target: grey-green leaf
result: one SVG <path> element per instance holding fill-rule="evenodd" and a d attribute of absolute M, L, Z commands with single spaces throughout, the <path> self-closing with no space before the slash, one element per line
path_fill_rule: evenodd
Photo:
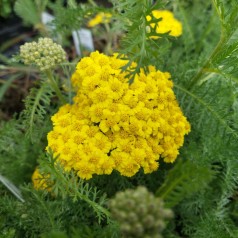
<path fill-rule="evenodd" d="M 38 11 L 34 1 L 30 0 L 18 0 L 15 2 L 14 9 L 14 10 L 18 16 L 22 18 L 25 24 L 34 25 L 38 24 L 39 23 L 41 19 L 40 20 L 40 15 Z"/>

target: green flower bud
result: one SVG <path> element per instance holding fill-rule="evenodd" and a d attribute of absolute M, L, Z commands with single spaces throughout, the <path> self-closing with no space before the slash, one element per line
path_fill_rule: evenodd
<path fill-rule="evenodd" d="M 142 225 L 143 224 L 137 223 L 134 225 L 135 230 L 136 230 L 138 235 L 141 234 L 141 235 L 144 234 L 144 229 Z"/>
<path fill-rule="evenodd" d="M 172 211 L 163 207 L 164 205 L 161 199 L 157 198 L 144 187 L 139 187 L 135 190 L 129 189 L 123 192 L 118 192 L 115 197 L 115 198 L 110 200 L 109 207 L 111 210 L 113 218 L 118 221 L 122 234 L 126 237 L 151 237 L 162 237 L 161 233 L 165 227 L 165 219 L 168 219 L 172 217 Z"/>
<path fill-rule="evenodd" d="M 124 233 L 126 234 L 130 232 L 131 228 L 129 224 L 122 224 L 120 228 L 123 234 Z"/>
<path fill-rule="evenodd" d="M 132 212 L 131 211 L 128 215 L 128 218 L 127 219 L 131 222 L 129 223 L 134 223 L 138 221 L 138 218 L 136 213 Z"/>
<path fill-rule="evenodd" d="M 174 216 L 172 211 L 169 209 L 165 209 L 163 212 L 164 218 L 170 218 L 168 219 L 173 218 L 173 216 Z"/>
<path fill-rule="evenodd" d="M 155 219 L 152 215 L 146 215 L 143 219 L 143 223 L 145 227 L 150 228 L 154 227 Z"/>
<path fill-rule="evenodd" d="M 163 220 L 159 220 L 157 221 L 156 221 L 155 225 L 159 232 L 162 232 L 160 231 L 164 230 L 165 226 L 165 222 L 164 224 Z"/>
<path fill-rule="evenodd" d="M 139 214 L 143 215 L 147 213 L 147 211 L 148 207 L 144 204 L 138 204 L 137 211 Z"/>
<path fill-rule="evenodd" d="M 125 206 L 129 207 L 128 208 L 128 209 L 133 208 L 134 208 L 136 204 L 135 205 L 135 201 L 134 201 L 129 198 L 129 200 L 128 198 L 125 202 Z"/>
<path fill-rule="evenodd" d="M 119 218 L 120 216 L 120 219 L 126 219 L 127 215 L 127 213 L 123 211 L 119 211 L 121 210 L 117 211 L 117 213 L 116 213 Z"/>

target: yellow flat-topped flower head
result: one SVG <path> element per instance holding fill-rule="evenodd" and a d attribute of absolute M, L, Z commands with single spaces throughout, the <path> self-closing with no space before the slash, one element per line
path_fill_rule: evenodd
<path fill-rule="evenodd" d="M 129 62 L 126 60 L 118 59 L 116 54 L 112 56 L 107 56 L 98 52 L 93 52 L 90 56 L 82 59 L 78 64 L 75 72 L 72 78 L 72 82 L 76 92 L 73 104 L 62 106 L 56 114 L 52 117 L 53 125 L 53 130 L 47 135 L 48 143 L 47 150 L 51 147 L 58 161 L 68 170 L 74 170 L 82 179 L 91 179 L 93 175 L 110 174 L 113 170 L 117 170 L 121 175 L 130 177 L 136 174 L 142 168 L 145 173 L 150 173 L 157 170 L 159 165 L 158 161 L 161 159 L 168 163 L 174 162 L 183 143 L 184 135 L 190 131 L 190 125 L 180 109 L 172 88 L 173 84 L 170 79 L 170 74 L 165 72 L 157 71 L 154 66 L 149 67 L 147 73 L 143 69 L 136 75 L 133 83 L 129 85 L 126 77 L 126 73 L 121 71 L 121 67 Z"/>
<path fill-rule="evenodd" d="M 50 191 L 50 186 L 48 181 L 49 175 L 45 176 L 43 176 L 40 172 L 39 168 L 36 168 L 32 175 L 32 177 L 33 187 L 37 190 L 46 190 Z"/>
<path fill-rule="evenodd" d="M 161 33 L 161 34 L 165 33 L 169 33 L 170 36 L 178 37 L 179 36 L 182 34 L 182 26 L 181 22 L 174 17 L 173 13 L 167 10 L 156 10 L 152 11 L 152 16 L 156 19 L 162 19 L 157 23 L 151 23 L 149 22 L 153 19 L 152 18 L 149 14 L 146 18 L 147 18 L 148 23 L 150 23 L 150 27 L 154 28 L 155 26 L 156 33 Z M 157 37 L 151 37 L 154 38 L 159 38 Z"/>
<path fill-rule="evenodd" d="M 111 19 L 112 15 L 113 14 L 101 12 L 99 13 L 87 23 L 87 26 L 90 27 L 94 27 L 102 23 L 109 23 Z"/>

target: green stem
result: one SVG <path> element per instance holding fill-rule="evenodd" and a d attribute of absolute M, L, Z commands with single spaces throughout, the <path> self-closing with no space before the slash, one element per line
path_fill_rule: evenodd
<path fill-rule="evenodd" d="M 202 75 L 203 75 L 206 68 L 209 68 L 209 66 L 213 60 L 214 58 L 224 45 L 226 43 L 226 39 L 222 36 L 224 35 L 222 34 L 220 39 L 217 45 L 209 57 L 205 62 L 204 64 L 198 72 L 192 79 L 188 87 L 188 89 L 190 89 L 196 85 L 201 79 Z"/>
<path fill-rule="evenodd" d="M 140 58 L 138 66 L 138 68 L 141 68 L 143 59 L 146 54 L 146 43 L 147 39 L 146 34 L 147 36 L 146 27 L 147 23 L 146 14 L 147 16 L 146 12 L 147 8 L 146 7 L 147 1 L 144 1 L 143 15 L 142 18 L 143 21 L 141 26 L 142 32 L 141 31 L 142 35 L 142 44 L 140 50 Z"/>
<path fill-rule="evenodd" d="M 93 1 L 95 0 L 88 0 L 88 3 L 92 5 L 93 7 L 97 7 L 97 4 Z"/>
<path fill-rule="evenodd" d="M 67 180 L 63 174 L 57 171 L 55 171 L 56 173 L 56 177 L 59 178 L 59 181 L 62 181 L 64 185 L 64 188 L 70 187 L 67 190 L 67 191 L 71 197 L 75 198 L 75 197 L 85 201 L 86 202 L 91 206 L 96 213 L 99 212 L 105 215 L 107 219 L 111 216 L 109 211 L 105 208 L 97 203 L 89 199 L 88 196 L 87 196 L 83 194 L 79 191 L 76 189 L 74 189 L 74 186 L 72 182 L 69 187 Z"/>
<path fill-rule="evenodd" d="M 184 29 L 186 29 L 190 39 L 194 45 L 195 43 L 195 38 L 193 32 L 191 28 L 191 25 L 189 23 L 190 19 L 189 21 L 187 14 L 186 15 L 185 10 L 182 6 L 179 0 L 178 0 L 173 3 L 176 4 L 177 2 L 177 5 L 181 13 L 181 15 L 183 19 L 183 25 Z"/>
<path fill-rule="evenodd" d="M 105 29 L 106 29 L 107 37 L 107 44 L 105 48 L 105 53 L 108 54 L 112 54 L 113 50 L 112 52 L 112 38 L 113 40 L 111 29 L 110 31 L 110 27 L 108 23 L 104 23 Z"/>
<path fill-rule="evenodd" d="M 54 220 L 52 217 L 48 207 L 46 205 L 43 201 L 39 196 L 37 193 L 33 193 L 34 196 L 38 201 L 41 205 L 42 207 L 45 211 L 49 219 L 50 224 L 52 228 L 52 230 L 55 230 L 55 226 L 56 228 Z"/>
<path fill-rule="evenodd" d="M 9 70 L 16 71 L 31 72 L 38 72 L 38 70 L 28 67 L 20 66 L 10 66 L 0 65 L 0 69 L 3 70 Z"/>
<path fill-rule="evenodd" d="M 219 9 L 218 9 L 216 4 L 215 4 L 214 0 L 213 1 L 213 3 L 220 20 L 221 24 L 221 34 L 220 39 L 218 43 L 213 51 L 209 57 L 205 62 L 204 64 L 198 72 L 192 79 L 189 85 L 188 86 L 188 90 L 190 90 L 200 81 L 202 76 L 204 73 L 206 68 L 210 68 L 209 67 L 214 58 L 217 54 L 223 47 L 227 42 L 229 39 L 230 38 L 226 36 L 225 31 L 224 25 L 223 18 L 220 13 Z"/>
<path fill-rule="evenodd" d="M 52 72 L 49 70 L 45 71 L 45 72 L 47 76 L 51 86 L 54 90 L 57 96 L 62 104 L 66 104 L 67 103 L 60 90 L 56 82 L 53 77 Z"/>

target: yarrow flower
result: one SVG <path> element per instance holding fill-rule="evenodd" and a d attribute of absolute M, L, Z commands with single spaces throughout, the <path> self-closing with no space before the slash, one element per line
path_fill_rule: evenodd
<path fill-rule="evenodd" d="M 29 65 L 33 64 L 37 66 L 41 71 L 44 71 L 53 68 L 57 65 L 65 61 L 66 59 L 66 54 L 62 47 L 59 45 L 53 42 L 53 40 L 49 38 L 39 38 L 38 42 L 25 43 L 25 44 L 20 47 L 20 56 L 23 61 L 26 65 Z"/>
<path fill-rule="evenodd" d="M 90 56 L 82 59 L 78 64 L 75 72 L 72 77 L 72 83 L 77 93 L 75 97 L 72 105 L 67 104 L 61 107 L 57 113 L 52 116 L 53 130 L 47 134 L 48 144 L 47 149 L 51 148 L 57 158 L 64 167 L 66 171 L 73 170 L 77 172 L 78 176 L 84 179 L 89 179 L 95 174 L 110 174 L 114 170 L 119 171 L 121 175 L 128 176 L 132 176 L 138 172 L 141 167 L 145 173 L 150 173 L 157 170 L 159 165 L 158 161 L 161 157 L 165 162 L 170 163 L 174 162 L 179 153 L 178 149 L 183 145 L 184 139 L 184 135 L 190 131 L 190 125 L 183 114 L 177 102 L 172 88 L 173 84 L 170 78 L 170 74 L 157 71 L 153 66 L 149 67 L 149 72 L 146 73 L 141 69 L 139 74 L 136 75 L 133 83 L 129 86 L 126 72 L 121 72 L 121 67 L 128 63 L 127 61 L 117 58 L 116 55 L 110 57 L 98 52 L 93 52 Z"/>
<path fill-rule="evenodd" d="M 182 33 L 182 25 L 180 21 L 179 21 L 175 18 L 174 17 L 173 13 L 167 10 L 156 10 L 152 11 L 152 16 L 156 19 L 158 19 L 163 18 L 157 23 L 150 23 L 150 22 L 152 19 L 153 18 L 149 15 L 146 17 L 148 22 L 153 29 L 155 26 L 156 33 L 161 33 L 161 34 L 169 32 L 169 35 L 172 36 L 177 37 L 181 35 Z M 154 36 L 150 38 L 159 38 Z"/>
<path fill-rule="evenodd" d="M 50 189 L 49 182 L 47 182 L 47 178 L 49 178 L 49 175 L 48 175 L 45 177 L 40 173 L 39 168 L 36 168 L 32 176 L 33 187 L 37 190 L 46 190 L 50 191 Z"/>
<path fill-rule="evenodd" d="M 123 235 L 123 237 L 137 238 L 142 237 L 140 238 L 151 237 L 162 238 L 161 232 L 165 229 L 167 220 L 172 218 L 173 214 L 172 210 L 164 208 L 164 204 L 162 200 L 156 197 L 151 193 L 144 187 L 140 186 L 134 190 L 128 189 L 122 192 L 118 192 L 115 197 L 109 201 L 109 207 L 111 211 L 112 216 L 119 224 L 121 232 Z"/>
<path fill-rule="evenodd" d="M 88 28 L 89 27 L 93 27 L 102 23 L 109 23 L 111 19 L 112 15 L 113 14 L 101 12 L 99 13 L 87 23 Z"/>

